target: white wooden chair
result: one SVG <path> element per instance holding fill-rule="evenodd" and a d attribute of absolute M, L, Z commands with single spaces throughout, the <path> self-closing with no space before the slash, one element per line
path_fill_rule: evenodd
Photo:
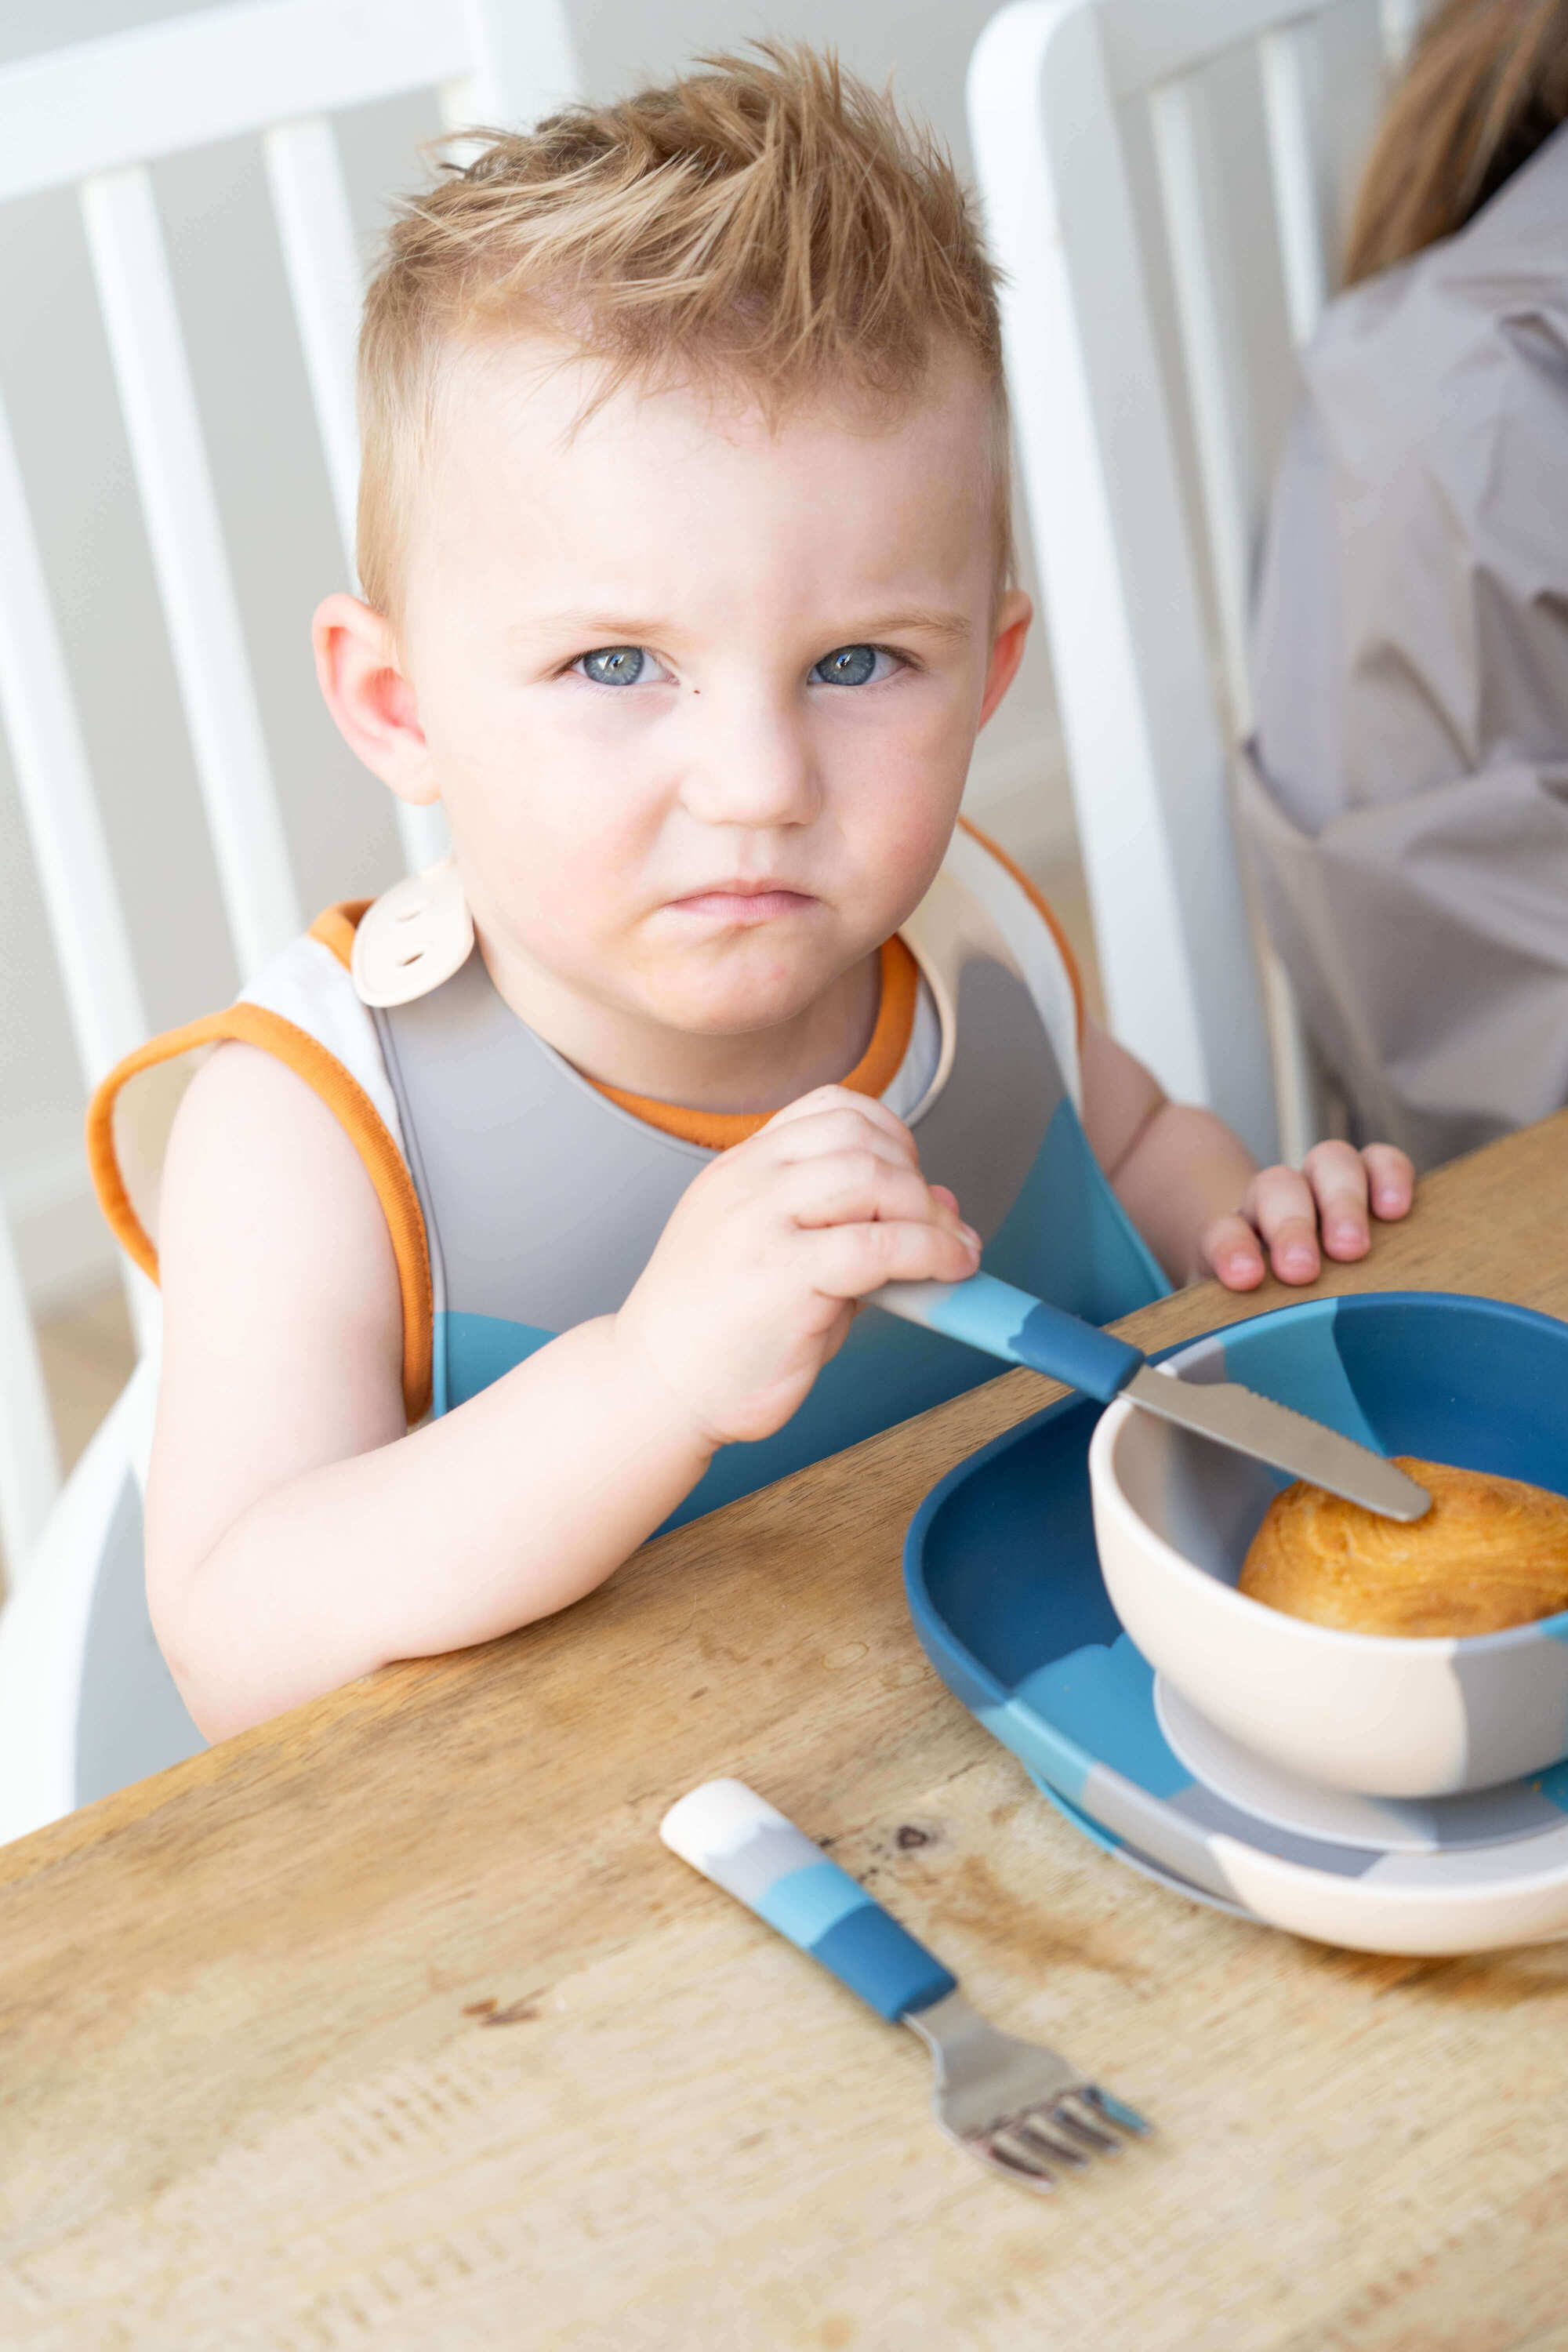
<path fill-rule="evenodd" d="M 242 974 L 249 974 L 302 928 L 149 168 L 158 160 L 222 139 L 258 134 L 342 542 L 351 572 L 358 470 L 353 366 L 362 275 L 331 117 L 341 110 L 413 90 L 435 90 L 447 127 L 531 121 L 574 91 L 576 77 L 560 0 L 230 0 L 230 4 L 0 68 L 0 202 L 76 185 L 229 931 Z M 47 1400 L 12 1241 L 0 1209 L 0 1526 L 13 1591 L 0 1620 L 0 1838 L 16 1835 L 200 1745 L 153 1641 L 140 1584 L 140 1496 L 155 1384 L 156 1306 L 148 1285 L 129 1276 L 144 1360 L 61 1494 Z M 147 1034 L 127 929 L 5 411 L 0 398 L 0 706 L 85 1081 L 91 1085 Z M 405 851 L 413 868 L 440 854 L 439 816 L 400 809 Z"/>
<path fill-rule="evenodd" d="M 1227 766 L 1250 721 L 1247 651 L 1249 589 L 1268 486 L 1260 462 L 1260 366 L 1279 375 L 1315 326 L 1331 285 L 1338 192 L 1376 114 L 1385 60 L 1404 53 L 1418 3 L 1415 0 L 1020 0 L 994 17 L 974 50 L 967 90 L 972 136 L 993 249 L 1006 276 L 1003 310 L 1008 374 L 1086 873 L 1111 1026 L 1176 1096 L 1213 1106 L 1265 1157 L 1298 1157 L 1321 1133 L 1309 1055 L 1282 971 L 1259 942 L 1232 835 Z M 1250 52 L 1271 184 L 1279 352 L 1260 357 L 1240 311 L 1241 198 L 1226 178 L 1238 139 L 1209 105 L 1215 68 L 1233 72 L 1238 52 Z M 1206 567 L 1195 559 L 1183 469 L 1194 471 Z M 1155 295 L 1173 297 L 1173 336 L 1163 339 Z M 1177 347 L 1169 382 L 1162 341 Z M 1140 205 L 1137 165 L 1152 184 Z"/>

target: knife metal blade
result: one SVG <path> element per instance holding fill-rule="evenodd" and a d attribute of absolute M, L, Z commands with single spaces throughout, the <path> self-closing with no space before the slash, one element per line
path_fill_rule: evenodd
<path fill-rule="evenodd" d="M 1324 1488 L 1384 1517 L 1407 1523 L 1422 1518 L 1430 1507 L 1430 1495 L 1393 1463 L 1325 1425 L 1235 1382 L 1199 1383 L 1144 1364 L 1127 1381 L 1121 1393 L 1142 1407 L 1225 1445 Z"/>

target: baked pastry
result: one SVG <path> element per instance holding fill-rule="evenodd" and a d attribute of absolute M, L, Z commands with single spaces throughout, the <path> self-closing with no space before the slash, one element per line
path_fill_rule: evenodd
<path fill-rule="evenodd" d="M 1398 1456 L 1400 1466 L 1431 1493 L 1433 1507 L 1419 1521 L 1402 1525 L 1304 1482 L 1295 1483 L 1273 1498 L 1248 1549 L 1238 1585 L 1242 1593 L 1283 1612 L 1333 1629 L 1396 1636 L 1466 1636 L 1489 1633 L 1568 1609 L 1568 1498 L 1523 1481 Z"/>

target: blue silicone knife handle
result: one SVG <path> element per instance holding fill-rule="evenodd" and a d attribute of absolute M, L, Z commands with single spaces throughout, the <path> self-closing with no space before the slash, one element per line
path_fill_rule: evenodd
<path fill-rule="evenodd" d="M 866 1302 L 1014 1363 L 1023 1364 L 1105 1402 L 1112 1401 L 1145 1360 L 1142 1352 L 1114 1336 L 987 1274 L 978 1273 L 960 1284 L 916 1283 L 889 1285 L 871 1294 Z"/>
<path fill-rule="evenodd" d="M 660 1836 L 669 1848 L 820 1963 L 880 2015 L 892 2021 L 927 2008 L 957 1988 L 954 1977 L 856 1882 L 781 1813 L 742 1781 L 725 1779 L 703 1783 L 670 1808 L 660 1823 Z"/>

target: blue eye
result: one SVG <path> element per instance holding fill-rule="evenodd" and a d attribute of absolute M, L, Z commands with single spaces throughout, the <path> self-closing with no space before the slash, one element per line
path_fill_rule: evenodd
<path fill-rule="evenodd" d="M 876 680 L 879 675 L 879 663 L 889 658 L 879 648 L 867 645 L 852 645 L 837 648 L 820 659 L 809 673 L 814 681 L 836 686 L 858 687 Z"/>
<path fill-rule="evenodd" d="M 614 687 L 632 686 L 640 681 L 647 666 L 647 657 L 641 647 L 623 646 L 596 649 L 581 656 L 579 666 L 584 675 L 597 683 Z"/>

